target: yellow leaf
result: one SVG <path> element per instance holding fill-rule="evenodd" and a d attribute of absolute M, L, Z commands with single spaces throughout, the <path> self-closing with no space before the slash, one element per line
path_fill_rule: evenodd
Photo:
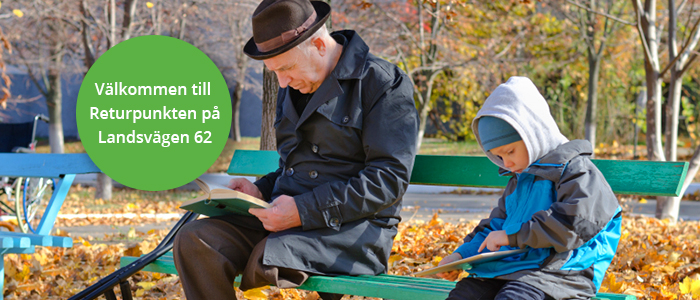
<path fill-rule="evenodd" d="M 153 8 L 154 4 L 150 2 L 147 2 L 146 5 L 148 8 Z"/>
<path fill-rule="evenodd" d="M 648 202 L 647 201 L 645 198 L 641 198 L 639 201 L 640 204 L 644 204 Z"/>
<path fill-rule="evenodd" d="M 137 285 L 145 290 L 149 290 L 153 288 L 157 284 L 154 282 L 141 281 L 143 282 L 138 282 Z"/>
<path fill-rule="evenodd" d="M 156 230 L 154 229 L 152 229 L 148 231 L 147 234 L 150 235 L 154 234 Z"/>
<path fill-rule="evenodd" d="M 14 9 L 13 12 L 16 16 L 20 18 L 23 17 L 23 13 L 22 11 L 18 9 Z"/>
<path fill-rule="evenodd" d="M 131 238 L 136 238 L 136 231 L 134 227 L 130 227 L 130 228 L 127 234 L 127 238 L 133 239 Z"/>
<path fill-rule="evenodd" d="M 679 283 L 680 290 L 682 294 L 692 294 L 693 298 L 698 299 L 696 298 L 700 298 L 700 280 L 691 279 L 690 277 L 686 277 L 683 281 L 684 282 Z"/>
<path fill-rule="evenodd" d="M 143 289 L 138 289 L 135 294 L 135 296 L 140 297 L 142 297 L 145 292 L 145 290 Z"/>
<path fill-rule="evenodd" d="M 255 300 L 266 300 L 268 299 L 267 295 L 263 292 L 264 289 L 268 289 L 268 287 L 260 287 L 262 288 L 257 288 L 245 291 L 244 292 L 244 296 L 246 299 Z"/>
<path fill-rule="evenodd" d="M 388 261 L 388 265 L 390 266 L 394 266 L 394 264 L 398 261 L 400 261 L 403 257 L 400 255 L 391 255 Z"/>

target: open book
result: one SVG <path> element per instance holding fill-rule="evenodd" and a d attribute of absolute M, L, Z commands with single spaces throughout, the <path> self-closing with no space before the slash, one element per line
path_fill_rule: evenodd
<path fill-rule="evenodd" d="M 449 263 L 433 268 L 418 272 L 414 273 L 415 276 L 424 276 L 431 275 L 444 272 L 448 272 L 454 270 L 463 269 L 467 265 L 474 265 L 496 260 L 522 253 L 526 252 L 528 249 L 514 249 L 516 250 L 511 250 L 492 252 L 484 253 L 465 258 Z"/>
<path fill-rule="evenodd" d="M 241 215 L 252 216 L 248 211 L 249 208 L 271 208 L 270 204 L 260 199 L 231 189 L 226 186 L 196 178 L 195 182 L 206 194 L 183 203 L 180 208 L 211 217 L 216 216 L 236 214 Z"/>

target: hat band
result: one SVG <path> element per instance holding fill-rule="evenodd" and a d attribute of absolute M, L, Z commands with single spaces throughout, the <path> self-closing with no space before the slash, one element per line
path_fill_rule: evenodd
<path fill-rule="evenodd" d="M 259 43 L 255 43 L 257 47 L 259 52 L 267 52 L 273 50 L 282 46 L 293 40 L 308 29 L 313 24 L 316 19 L 317 15 L 314 10 L 311 15 L 302 25 L 295 29 L 284 32 L 279 36 L 263 42 Z"/>

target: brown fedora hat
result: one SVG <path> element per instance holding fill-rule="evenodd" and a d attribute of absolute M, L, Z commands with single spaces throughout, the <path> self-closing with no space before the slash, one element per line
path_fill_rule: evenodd
<path fill-rule="evenodd" d="M 254 59 L 261 60 L 273 57 L 289 50 L 304 41 L 324 25 L 330 14 L 331 8 L 327 3 L 320 1 L 298 0 L 263 0 L 253 13 L 252 20 L 253 37 L 247 42 L 243 49 L 245 54 Z"/>

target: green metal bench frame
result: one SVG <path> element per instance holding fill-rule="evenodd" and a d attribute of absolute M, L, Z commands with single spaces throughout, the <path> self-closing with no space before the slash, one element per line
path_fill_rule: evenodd
<path fill-rule="evenodd" d="M 53 227 L 59 211 L 71 186 L 76 174 L 95 173 L 101 172 L 91 160 L 87 154 L 44 154 L 22 153 L 0 153 L 0 176 L 17 177 L 44 177 L 58 179 L 51 197 L 37 228 L 36 234 L 15 232 L 0 232 L 0 253 L 4 259 L 5 254 L 16 253 L 23 253 L 27 254 L 35 252 L 35 246 L 54 247 L 72 247 L 73 241 L 70 237 L 49 236 L 50 231 Z M 4 260 L 0 264 L 0 270 L 2 274 L 0 280 L 0 290 L 4 289 Z M 0 300 L 4 299 L 3 294 L 0 293 Z"/>
<path fill-rule="evenodd" d="M 373 297 L 397 299 L 445 299 L 456 283 L 444 280 L 391 275 L 373 276 L 311 276 L 299 289 L 305 290 Z M 601 160 L 593 160 L 604 175 L 616 194 L 671 196 L 679 195 L 688 167 L 688 162 L 664 162 Z M 505 187 L 508 178 L 498 176 L 497 167 L 484 156 L 444 156 L 420 155 L 416 157 L 410 184 L 482 187 Z M 236 150 L 228 170 L 230 175 L 261 176 L 278 169 L 279 156 L 275 151 Z M 139 267 L 146 271 L 177 274 L 172 258 L 172 253 L 161 250 L 155 261 L 152 254 L 148 265 L 142 259 Z M 599 293 L 595 299 L 634 300 L 635 296 L 627 295 Z M 121 266 L 126 267 L 140 262 L 137 257 L 122 257 Z M 172 230 L 166 239 L 171 240 Z"/>

